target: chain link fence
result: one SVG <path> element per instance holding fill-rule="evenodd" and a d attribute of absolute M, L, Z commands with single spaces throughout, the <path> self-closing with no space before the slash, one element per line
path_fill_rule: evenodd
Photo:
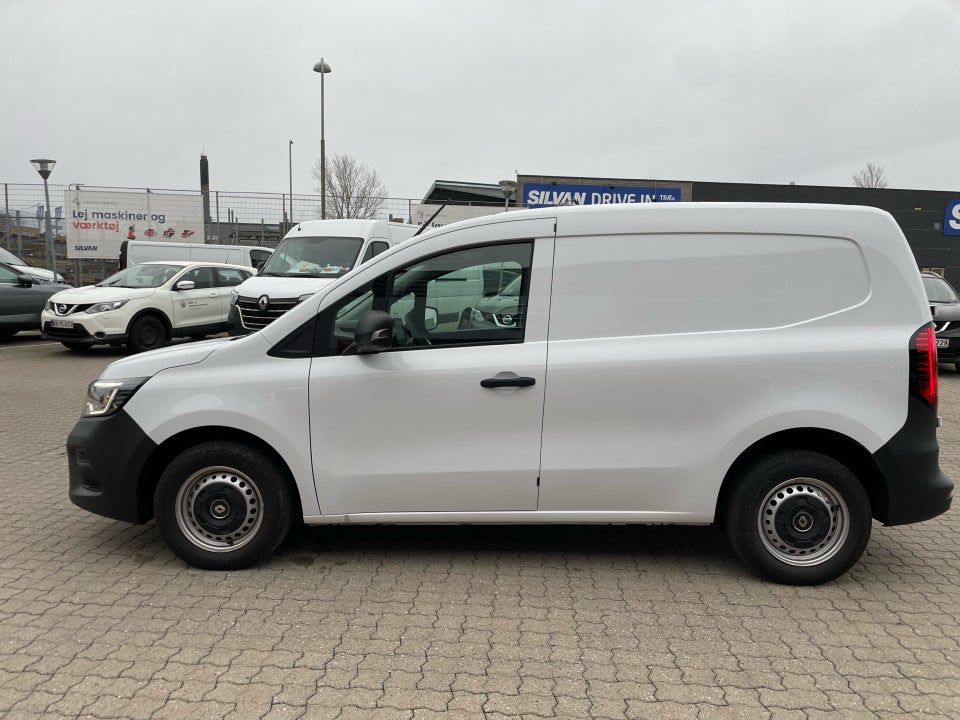
<path fill-rule="evenodd" d="M 321 195 L 273 193 L 209 191 L 209 221 L 206 225 L 206 241 L 212 243 L 275 246 L 290 227 L 300 221 L 320 219 L 321 213 Z M 45 267 L 45 200 L 43 183 L 21 184 L 3 183 L 0 213 L 0 246 L 36 267 Z M 67 257 L 66 233 L 69 211 L 64 206 L 64 194 L 66 190 L 93 191 L 138 192 L 203 196 L 199 190 L 180 190 L 48 184 L 52 210 L 50 217 L 57 271 L 64 276 L 69 284 L 80 285 L 98 282 L 116 270 L 118 261 L 110 259 L 71 259 Z M 412 223 L 413 208 L 420 200 L 404 198 L 383 198 L 376 219 Z"/>

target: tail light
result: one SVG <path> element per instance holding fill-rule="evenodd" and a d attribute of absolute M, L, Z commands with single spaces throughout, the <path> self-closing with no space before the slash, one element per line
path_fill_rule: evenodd
<path fill-rule="evenodd" d="M 910 373 L 911 393 L 918 396 L 936 412 L 938 404 L 938 364 L 934 326 L 932 322 L 917 330 L 912 337 L 910 343 Z"/>

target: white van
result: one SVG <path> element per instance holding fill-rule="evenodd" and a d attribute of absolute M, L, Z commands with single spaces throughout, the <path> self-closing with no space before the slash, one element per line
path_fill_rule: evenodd
<path fill-rule="evenodd" d="M 71 500 L 91 512 L 134 523 L 155 518 L 163 538 L 182 559 L 201 568 L 232 569 L 264 561 L 297 518 L 307 523 L 720 523 L 740 557 L 761 576 L 780 582 L 812 585 L 837 577 L 855 564 L 869 542 L 872 517 L 890 526 L 923 521 L 949 509 L 954 485 L 938 467 L 936 346 L 921 278 L 905 238 L 889 213 L 849 206 L 664 203 L 540 209 L 480 218 L 432 230 L 379 255 L 252 335 L 169 348 L 113 362 L 90 387 L 85 411 L 67 440 Z M 491 268 L 516 275 L 509 321 L 443 325 L 431 300 L 443 285 Z"/>
<path fill-rule="evenodd" d="M 118 266 L 119 271 L 145 262 L 158 261 L 178 261 L 233 264 L 256 268 L 266 262 L 274 251 L 270 248 L 255 246 L 208 244 L 204 243 L 181 243 L 128 240 L 122 242 Z"/>
<path fill-rule="evenodd" d="M 261 329 L 299 303 L 356 267 L 415 234 L 420 228 L 414 225 L 376 220 L 346 219 L 342 220 L 321 220 L 301 222 L 287 233 L 259 274 L 236 288 L 228 324 L 230 335 L 246 334 Z"/>

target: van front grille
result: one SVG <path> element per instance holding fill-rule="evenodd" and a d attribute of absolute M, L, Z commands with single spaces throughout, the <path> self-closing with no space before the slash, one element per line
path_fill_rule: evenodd
<path fill-rule="evenodd" d="M 238 298 L 237 305 L 239 311 L 241 322 L 244 328 L 251 331 L 256 331 L 265 327 L 298 304 L 298 300 L 285 298 L 279 299 L 270 299 L 265 303 L 265 307 L 261 308 L 260 298 L 241 297 Z"/>

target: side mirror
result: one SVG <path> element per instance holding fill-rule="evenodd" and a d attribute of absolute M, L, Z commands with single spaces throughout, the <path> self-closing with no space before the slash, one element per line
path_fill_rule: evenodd
<path fill-rule="evenodd" d="M 425 326 L 428 331 L 436 329 L 438 322 L 438 310 L 433 307 L 426 307 L 424 317 Z"/>
<path fill-rule="evenodd" d="M 191 290 L 195 288 L 195 282 L 190 280 L 182 280 L 177 282 L 175 286 L 175 290 Z"/>
<path fill-rule="evenodd" d="M 393 336 L 393 322 L 389 313 L 376 310 L 370 310 L 363 314 L 357 322 L 352 349 L 348 354 L 373 354 L 387 350 L 392 346 Z"/>
<path fill-rule="evenodd" d="M 33 276 L 26 274 L 20 274 L 17 276 L 17 280 L 20 285 L 25 287 L 29 287 L 35 284 L 36 280 Z"/>

